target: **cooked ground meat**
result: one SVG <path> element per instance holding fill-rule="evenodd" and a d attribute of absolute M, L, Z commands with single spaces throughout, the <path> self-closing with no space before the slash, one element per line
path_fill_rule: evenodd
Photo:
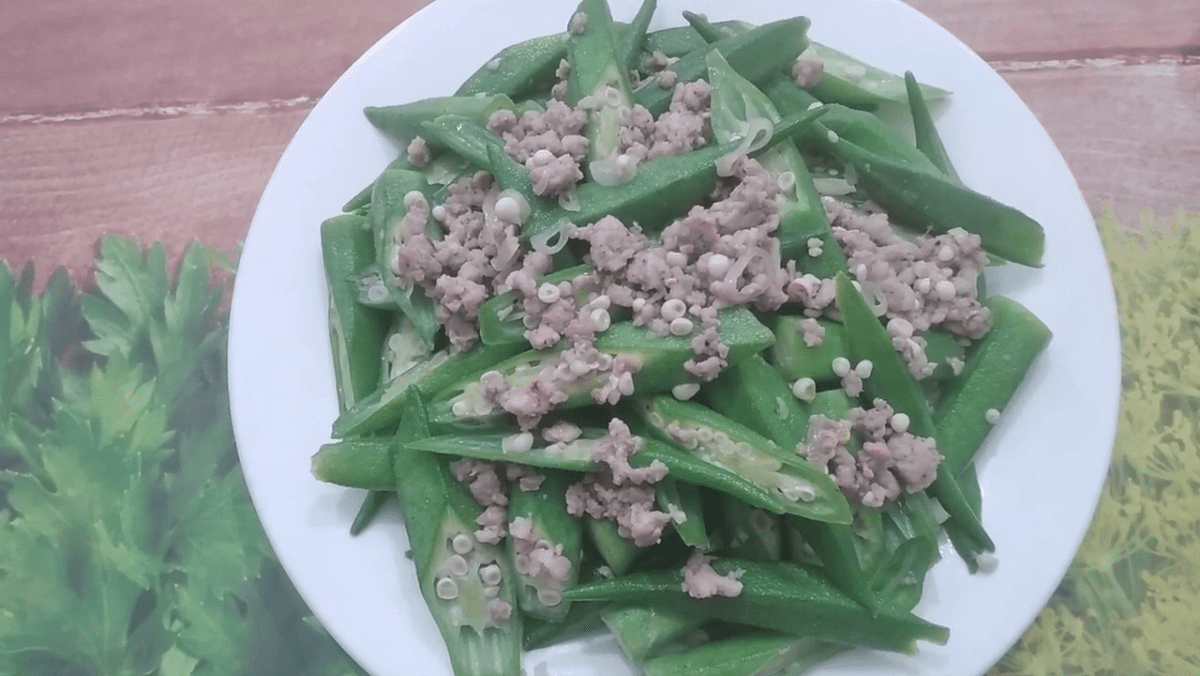
<path fill-rule="evenodd" d="M 854 407 L 847 420 L 833 420 L 820 414 L 810 417 L 808 438 L 797 447 L 797 452 L 828 471 L 848 499 L 864 506 L 877 507 L 900 496 L 903 491 L 914 492 L 928 487 L 934 480 L 941 457 L 932 438 L 918 437 L 908 433 L 908 417 L 894 412 L 884 400 L 876 399 L 871 408 Z M 849 444 L 855 431 L 863 440 L 861 450 L 856 454 L 850 453 Z"/>
<path fill-rule="evenodd" d="M 683 577 L 682 590 L 688 593 L 692 598 L 701 599 L 717 596 L 726 597 L 735 597 L 741 594 L 743 586 L 739 580 L 740 574 L 736 571 L 724 576 L 717 573 L 711 566 L 711 558 L 697 551 L 690 557 L 682 571 Z"/>

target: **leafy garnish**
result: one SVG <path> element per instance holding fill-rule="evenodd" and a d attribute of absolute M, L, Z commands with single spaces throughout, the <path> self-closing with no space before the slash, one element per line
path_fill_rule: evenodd
<path fill-rule="evenodd" d="M 236 459 L 226 393 L 222 285 L 215 281 L 210 251 L 197 244 L 186 249 L 172 284 L 161 245 L 144 252 L 135 240 L 107 235 L 101 242 L 93 292 L 79 294 L 64 271 L 54 274 L 40 295 L 33 292 L 31 267 L 16 277 L 0 264 L 0 673 L 181 676 L 189 674 L 355 674 L 362 673 L 314 623 L 303 621 L 308 613 L 275 561 L 252 509 Z"/>
<path fill-rule="evenodd" d="M 1125 229 L 1109 203 L 1102 207 L 1098 224 L 1109 258 L 1120 312 L 1124 379 L 1114 458 L 1096 515 L 1064 583 L 1018 644 L 988 676 L 1088 674 L 1106 676 L 1200 673 L 1200 617 L 1194 606 L 1200 595 L 1200 421 L 1200 353 L 1197 349 L 1200 321 L 1200 215 L 1180 212 L 1164 222 L 1147 213 L 1137 229 Z"/>

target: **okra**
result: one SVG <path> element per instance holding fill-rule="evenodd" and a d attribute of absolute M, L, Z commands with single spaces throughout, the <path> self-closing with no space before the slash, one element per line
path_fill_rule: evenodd
<path fill-rule="evenodd" d="M 1017 209 L 954 182 L 939 173 L 924 170 L 892 161 L 835 136 L 822 140 L 825 149 L 854 167 L 857 173 L 859 186 L 885 209 L 896 223 L 923 230 L 930 228 L 939 232 L 961 227 L 979 236 L 984 250 L 1006 260 L 1033 267 L 1041 267 L 1045 244 L 1044 230 L 1038 222 Z"/>
<path fill-rule="evenodd" d="M 612 17 L 606 0 L 582 0 L 572 17 L 568 40 L 568 60 L 571 66 L 568 82 L 569 100 L 588 109 L 586 131 L 589 142 L 587 158 L 591 163 L 618 153 L 620 142 L 619 136 L 624 111 L 632 107 L 632 94 L 628 81 L 628 70 L 618 56 L 614 36 Z M 575 30 L 577 22 L 583 26 L 581 30 Z"/>
<path fill-rule="evenodd" d="M 646 395 L 666 392 L 677 385 L 695 381 L 683 366 L 693 355 L 690 336 L 653 336 L 646 327 L 635 326 L 629 321 L 613 325 L 597 337 L 595 347 L 601 353 L 635 360 L 642 367 L 633 377 L 634 388 L 638 393 Z M 483 400 L 479 379 L 483 371 L 461 381 L 442 393 L 435 395 L 431 408 L 431 418 L 441 424 L 468 423 L 486 424 L 503 416 L 505 412 L 496 410 Z M 772 336 L 746 309 L 722 312 L 720 334 L 722 342 L 730 348 L 727 358 L 732 363 L 771 344 Z M 566 346 L 560 346 L 547 350 L 532 350 L 516 356 L 490 369 L 500 373 L 510 387 L 522 387 L 538 380 L 543 369 L 557 366 Z M 567 397 L 556 409 L 564 410 L 594 403 L 593 392 L 607 383 L 608 373 L 588 375 L 573 382 L 560 385 Z"/>
<path fill-rule="evenodd" d="M 801 316 L 778 315 L 774 327 L 775 342 L 770 351 L 772 362 L 783 378 L 792 381 L 808 377 L 819 383 L 831 383 L 838 380 L 832 369 L 832 360 L 847 355 L 842 324 L 825 319 L 816 320 L 823 330 L 823 335 L 820 343 L 810 347 L 805 341 L 801 323 L 809 319 Z"/>
<path fill-rule="evenodd" d="M 710 41 L 706 40 L 693 26 L 689 25 L 663 29 L 647 33 L 644 49 L 646 53 L 660 52 L 671 58 L 680 58 L 694 51 L 706 48 Z M 728 37 L 748 31 L 753 26 L 739 21 L 725 21 L 714 24 L 717 30 L 723 32 L 718 39 Z"/>
<path fill-rule="evenodd" d="M 900 76 L 875 67 L 827 46 L 813 42 L 809 53 L 823 63 L 823 74 L 816 85 L 807 90 L 825 103 L 835 103 L 867 110 L 873 110 L 883 103 L 905 103 L 907 96 L 904 78 Z M 926 100 L 942 99 L 950 95 L 946 90 L 926 84 L 918 84 L 918 90 Z"/>
<path fill-rule="evenodd" d="M 481 94 L 488 96 L 503 94 L 517 100 L 538 92 L 550 90 L 559 63 L 567 56 L 567 33 L 556 33 L 534 38 L 506 47 L 485 63 L 459 87 L 455 94 L 460 97 L 473 96 Z"/>
<path fill-rule="evenodd" d="M 343 215 L 326 220 L 321 227 L 322 255 L 329 288 L 329 327 L 340 409 L 344 411 L 377 388 L 380 375 L 379 356 L 382 352 L 388 327 L 387 314 L 358 304 L 350 284 L 351 277 L 375 260 L 374 235 L 366 218 L 354 215 Z"/>
<path fill-rule="evenodd" d="M 460 115 L 446 114 L 424 122 L 419 126 L 425 138 L 438 141 L 479 169 L 489 170 L 492 165 L 489 156 L 489 148 L 494 146 L 503 152 L 504 140 L 487 130 L 486 124 Z"/>
<path fill-rule="evenodd" d="M 743 559 L 768 562 L 781 560 L 783 552 L 783 540 L 780 515 L 748 505 L 740 500 L 727 495 L 722 495 L 721 512 L 724 522 L 724 533 L 727 544 L 725 548 L 727 555 Z"/>
<path fill-rule="evenodd" d="M 932 172 L 937 171 L 936 166 L 909 141 L 875 115 L 838 104 L 824 104 L 829 111 L 819 123 L 801 135 L 798 141 L 803 148 L 820 147 L 823 139 L 829 138 L 830 133 L 888 159 Z M 773 76 L 762 83 L 763 91 L 782 114 L 787 115 L 823 103 L 810 93 L 796 86 L 794 82 L 784 76 Z"/>
<path fill-rule="evenodd" d="M 928 572 L 936 560 L 937 542 L 922 536 L 902 541 L 873 576 L 872 586 L 882 603 L 895 610 L 910 611 L 916 606 L 921 597 L 924 583 Z"/>
<path fill-rule="evenodd" d="M 824 208 L 809 171 L 795 143 L 783 143 L 758 156 L 758 161 L 780 187 L 778 239 L 783 257 L 797 260 L 806 271 L 818 270 L 821 277 L 829 277 L 846 267 L 845 257 L 831 230 Z M 738 140 L 758 130 L 751 127 L 752 121 L 765 120 L 773 125 L 779 123 L 782 118 L 768 97 L 752 83 L 734 71 L 719 51 L 713 49 L 706 57 L 709 80 L 713 87 L 710 109 L 710 123 L 714 137 L 720 144 Z M 821 242 L 821 252 L 816 256 L 808 256 L 809 242 L 815 238 Z"/>
<path fill-rule="evenodd" d="M 617 575 L 624 574 L 643 550 L 632 540 L 626 538 L 620 534 L 618 525 L 613 520 L 585 517 L 584 522 L 591 542 L 611 571 Z M 575 599 L 568 588 L 565 598 Z"/>
<path fill-rule="evenodd" d="M 524 619 L 523 646 L 525 650 L 533 650 L 605 628 L 600 613 L 606 608 L 606 604 L 587 602 L 572 602 L 571 606 L 566 618 L 560 622 L 547 622 L 532 618 Z"/>
<path fill-rule="evenodd" d="M 622 651 L 631 661 L 638 664 L 655 655 L 700 626 L 705 621 L 702 616 L 682 613 L 669 609 L 635 605 L 609 607 L 600 613 L 604 623 L 615 636 Z"/>
<path fill-rule="evenodd" d="M 509 291 L 496 295 L 483 304 L 479 311 L 480 336 L 483 343 L 490 345 L 523 342 L 526 328 L 523 322 L 526 316 L 519 304 L 516 291 Z M 589 265 L 580 265 L 553 272 L 538 279 L 538 286 L 548 283 L 556 286 L 564 282 L 571 282 L 594 272 L 594 268 Z M 583 306 L 587 301 L 586 294 L 588 290 L 586 285 L 574 285 L 577 306 Z"/>
<path fill-rule="evenodd" d="M 784 633 L 885 650 L 913 653 L 917 639 L 942 645 L 948 638 L 948 629 L 923 620 L 906 611 L 884 608 L 875 617 L 867 609 L 826 582 L 820 573 L 807 567 L 786 563 L 764 563 L 733 559 L 714 559 L 710 564 L 721 575 L 741 571 L 742 593 L 733 597 L 692 598 L 682 589 L 682 573 L 675 571 L 637 573 L 575 587 L 567 593 L 572 599 L 640 603 L 653 602 L 667 608 Z"/>
<path fill-rule="evenodd" d="M 348 438 L 362 435 L 385 429 L 399 421 L 403 405 L 403 395 L 410 386 L 419 385 L 426 393 L 437 393 L 467 375 L 485 370 L 522 351 L 526 346 L 520 343 L 492 346 L 480 345 L 466 352 L 451 347 L 441 351 L 397 376 L 339 416 L 333 423 L 332 433 L 335 438 Z"/>
<path fill-rule="evenodd" d="M 677 83 L 686 83 L 705 78 L 707 74 L 706 55 L 710 49 L 720 50 L 734 70 L 750 81 L 755 82 L 778 71 L 796 59 L 809 45 L 807 33 L 810 22 L 806 17 L 794 17 L 762 25 L 744 33 L 717 41 L 707 48 L 691 52 L 668 67 L 676 76 Z M 673 95 L 673 89 L 662 88 L 653 78 L 634 92 L 634 102 L 642 105 L 656 116 L 668 109 Z"/>
<path fill-rule="evenodd" d="M 656 503 L 660 509 L 671 516 L 671 524 L 684 543 L 691 547 L 703 549 L 708 548 L 708 539 L 699 490 L 694 484 L 676 480 L 674 476 L 669 474 L 655 485 L 655 495 Z"/>
<path fill-rule="evenodd" d="M 314 477 L 325 482 L 348 487 L 367 489 L 373 491 L 394 491 L 394 481 L 392 477 L 391 448 L 394 443 L 391 438 L 356 438 L 323 444 L 311 459 L 311 471 Z"/>
<path fill-rule="evenodd" d="M 916 436 L 935 437 L 935 430 L 929 409 L 919 385 L 909 373 L 902 359 L 892 346 L 890 337 L 861 294 L 845 274 L 839 274 L 836 280 L 838 306 L 841 310 L 846 331 L 846 341 L 853 363 L 868 359 L 873 365 L 872 375 L 864 382 L 864 392 L 872 398 L 882 398 L 896 411 L 910 416 L 909 432 Z M 938 498 L 947 512 L 961 524 L 981 546 L 990 551 L 995 547 L 979 520 L 965 500 L 953 472 L 939 472 L 929 490 Z"/>
<path fill-rule="evenodd" d="M 441 435 L 411 442 L 408 446 L 414 450 L 449 456 L 458 456 L 497 462 L 511 462 L 532 467 L 581 472 L 595 471 L 599 466 L 591 459 L 595 448 L 606 433 L 601 429 L 583 428 L 580 438 L 571 442 L 555 444 L 547 444 L 532 433 L 508 432 L 492 432 L 468 435 Z"/>
<path fill-rule="evenodd" d="M 353 537 L 360 534 L 374 519 L 391 496 L 391 491 L 385 490 L 372 490 L 367 493 L 351 524 L 350 533 Z"/>
<path fill-rule="evenodd" d="M 432 147 L 446 147 L 444 137 L 431 138 L 425 135 L 424 124 L 442 116 L 449 115 L 466 118 L 485 126 L 492 113 L 502 109 L 513 110 L 516 106 L 508 96 L 501 94 L 492 96 L 464 96 L 436 97 L 393 106 L 364 108 L 364 113 L 369 121 L 378 129 L 403 144 L 409 143 L 417 136 L 423 136 Z"/>
<path fill-rule="evenodd" d="M 646 230 L 658 230 L 683 213 L 693 204 L 711 193 L 718 179 L 717 162 L 737 150 L 738 143 L 710 145 L 682 154 L 657 158 L 639 166 L 635 180 L 620 186 L 604 186 L 594 182 L 581 183 L 577 188 L 578 210 L 556 209 L 534 215 L 522 228 L 522 238 L 526 239 L 567 222 L 580 225 L 594 222 L 606 215 L 611 215 L 627 223 L 636 223 Z M 751 155 L 767 152 L 776 145 L 795 136 L 824 114 L 824 109 L 813 109 L 784 117 L 766 144 Z"/>
<path fill-rule="evenodd" d="M 657 0 L 644 0 L 631 22 L 618 33 L 615 40 L 615 51 L 618 62 L 624 73 L 628 73 L 637 69 L 639 59 L 646 43 L 649 24 L 652 20 L 657 7 Z"/>
<path fill-rule="evenodd" d="M 943 458 L 939 471 L 959 473 L 968 465 L 994 425 L 994 419 L 989 420 L 989 411 L 1003 411 L 1027 375 L 1032 364 L 1051 339 L 1051 332 L 1042 321 L 1017 302 L 1002 296 L 994 296 L 985 303 L 992 313 L 992 328 L 974 347 L 960 376 L 951 382 L 933 416 L 937 447 Z"/>
<path fill-rule="evenodd" d="M 702 389 L 705 401 L 713 410 L 761 434 L 786 451 L 794 451 L 807 435 L 809 412 L 804 404 L 793 395 L 791 386 L 783 380 L 783 376 L 758 353 L 727 366 L 717 378 Z"/>
<path fill-rule="evenodd" d="M 553 471 L 542 472 L 543 480 L 537 491 L 528 491 L 515 487 L 510 491 L 507 512 L 510 535 L 508 545 L 513 568 L 518 576 L 518 590 L 517 597 L 521 610 L 533 617 L 549 621 L 563 621 L 568 613 L 572 602 L 563 599 L 562 592 L 578 580 L 582 555 L 582 526 L 578 518 L 568 513 L 565 496 L 568 486 L 575 480 L 575 476 Z M 530 567 L 541 565 L 526 554 L 522 555 L 514 533 L 518 530 L 517 518 L 527 520 L 532 530 L 531 537 L 535 542 L 545 541 L 549 548 L 569 562 L 570 568 L 565 580 L 560 581 L 553 577 L 555 573 L 531 574 Z"/>
<path fill-rule="evenodd" d="M 370 222 L 375 231 L 377 263 L 385 286 L 398 307 L 412 322 L 421 338 L 431 344 L 441 329 L 432 301 L 419 286 L 402 283 L 392 271 L 391 264 L 396 252 L 402 244 L 400 228 L 407 212 L 406 199 L 409 194 L 415 192 L 428 196 L 429 185 L 421 173 L 403 170 L 390 170 L 383 173 L 374 186 L 370 211 Z"/>
<path fill-rule="evenodd" d="M 762 633 L 734 637 L 649 659 L 642 665 L 645 676 L 799 676 L 812 667 L 845 650 L 846 646 L 807 638 L 799 638 L 785 634 Z"/>
<path fill-rule="evenodd" d="M 703 406 L 660 396 L 647 401 L 637 409 L 653 435 L 666 442 L 685 448 L 700 459 L 744 477 L 771 495 L 775 503 L 775 510 L 795 514 L 822 521 L 849 523 L 851 519 L 849 506 L 834 482 L 824 471 L 748 428 L 730 420 Z"/>
<path fill-rule="evenodd" d="M 497 546 L 478 541 L 474 536 L 482 509 L 453 476 L 444 458 L 406 450 L 403 442 L 429 435 L 419 391 L 413 390 L 406 394 L 405 414 L 393 446 L 394 487 L 399 497 L 422 595 L 444 639 L 455 676 L 517 676 L 520 672 L 522 622 L 516 607 L 516 576 L 505 553 Z"/>
<path fill-rule="evenodd" d="M 424 342 L 406 316 L 397 315 L 387 336 L 379 357 L 380 367 L 380 377 L 376 387 L 371 390 L 372 393 L 379 387 L 385 386 L 387 382 L 431 358 L 433 353 L 433 345 Z"/>
<path fill-rule="evenodd" d="M 908 103 L 913 122 L 916 147 L 948 178 L 957 183 L 962 183 L 950 160 L 927 105 L 926 97 L 912 72 L 908 70 L 904 77 Z"/>

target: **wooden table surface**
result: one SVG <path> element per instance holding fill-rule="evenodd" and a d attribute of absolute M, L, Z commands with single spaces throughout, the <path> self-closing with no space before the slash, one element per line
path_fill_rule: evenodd
<path fill-rule="evenodd" d="M 79 0 L 7 3 L 0 15 L 0 253 L 15 265 L 35 259 L 43 279 L 57 263 L 85 273 L 100 233 L 113 230 L 164 243 L 175 253 L 194 237 L 230 253 L 238 250 L 263 187 L 284 147 L 317 100 L 343 70 L 372 43 L 424 3 L 419 0 L 368 0 L 348 4 L 322 0 L 128 0 L 122 3 L 86 3 Z M 1143 209 L 1200 208 L 1200 67 L 1200 5 L 1193 0 L 913 0 L 912 4 L 950 30 L 1000 70 L 1041 121 L 1064 154 L 1093 210 L 1110 198 L 1124 221 L 1135 222 Z"/>
<path fill-rule="evenodd" d="M 110 231 L 133 235 L 145 243 L 160 240 L 174 257 L 194 238 L 236 256 L 262 190 L 289 139 L 336 77 L 376 40 L 424 4 L 424 0 L 127 0 L 121 3 L 45 0 L 5 3 L 0 9 L 0 257 L 15 267 L 34 260 L 41 281 L 61 264 L 80 282 L 89 279 L 99 236 Z M 949 29 L 999 70 L 1048 130 L 1073 171 L 1093 212 L 1137 228 L 1150 209 L 1159 216 L 1200 212 L 1200 7 L 1197 0 L 911 0 L 911 4 Z"/>

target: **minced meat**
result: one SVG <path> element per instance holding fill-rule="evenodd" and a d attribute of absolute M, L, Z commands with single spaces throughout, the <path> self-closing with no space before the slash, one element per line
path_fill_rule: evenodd
<path fill-rule="evenodd" d="M 682 571 L 683 577 L 681 588 L 693 598 L 702 599 L 718 596 L 725 597 L 737 597 L 744 587 L 740 581 L 741 573 L 737 570 L 725 575 L 720 575 L 712 568 L 711 558 L 698 551 L 690 557 Z"/>
<path fill-rule="evenodd" d="M 797 452 L 829 472 L 847 498 L 864 506 L 877 507 L 897 498 L 904 492 L 915 492 L 927 488 L 934 481 L 941 457 L 932 438 L 918 437 L 908 432 L 908 417 L 897 413 L 883 400 L 876 399 L 871 408 L 855 407 L 846 420 L 834 420 L 820 414 L 810 417 L 807 439 L 798 445 Z M 857 433 L 864 443 L 856 454 L 849 451 L 853 433 Z"/>
<path fill-rule="evenodd" d="M 642 439 L 632 435 L 627 425 L 615 417 L 609 424 L 609 434 L 593 448 L 592 459 L 603 466 L 601 470 L 587 475 L 579 482 L 569 487 L 566 496 L 568 511 L 575 516 L 587 515 L 595 519 L 608 519 L 617 523 L 619 533 L 639 546 L 645 547 L 659 542 L 664 528 L 671 520 L 670 515 L 657 509 L 655 505 L 654 485 L 666 476 L 668 468 L 656 461 L 643 468 L 632 468 L 628 458 L 642 448 Z"/>
<path fill-rule="evenodd" d="M 477 519 L 477 524 L 481 528 L 473 534 L 479 542 L 487 544 L 497 544 L 506 532 L 506 508 L 508 504 L 507 488 L 494 463 L 465 459 L 454 463 L 451 468 L 457 480 L 467 488 L 475 499 L 485 509 Z"/>
<path fill-rule="evenodd" d="M 515 160 L 525 165 L 529 171 L 535 194 L 558 197 L 572 188 L 584 177 L 580 164 L 587 154 L 589 140 L 582 134 L 588 116 L 585 110 L 572 108 L 560 100 L 550 99 L 544 112 L 534 110 L 525 112 L 518 118 L 512 110 L 502 109 L 492 114 L 488 122 L 488 129 L 505 140 L 505 151 Z"/>

